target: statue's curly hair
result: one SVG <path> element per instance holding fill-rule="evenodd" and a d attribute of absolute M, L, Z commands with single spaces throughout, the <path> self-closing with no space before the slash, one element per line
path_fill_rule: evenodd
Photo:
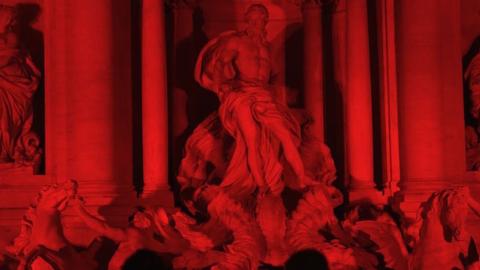
<path fill-rule="evenodd" d="M 247 9 L 245 13 L 245 17 L 247 20 L 249 16 L 252 12 L 257 11 L 264 13 L 267 19 L 269 18 L 269 13 L 267 8 L 262 4 L 251 4 Z"/>

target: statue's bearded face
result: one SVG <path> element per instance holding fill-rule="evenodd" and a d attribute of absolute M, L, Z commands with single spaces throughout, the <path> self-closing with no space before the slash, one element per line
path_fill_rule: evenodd
<path fill-rule="evenodd" d="M 259 4 L 250 6 L 245 14 L 245 19 L 247 23 L 248 27 L 247 30 L 251 35 L 258 35 L 262 36 L 265 35 L 266 31 L 266 26 L 268 22 L 268 18 L 269 16 L 268 11 L 265 6 Z"/>
<path fill-rule="evenodd" d="M 268 22 L 268 18 L 266 14 L 264 12 L 257 10 L 256 10 L 249 12 L 247 15 L 247 20 L 249 27 L 259 31 L 264 31 Z"/>

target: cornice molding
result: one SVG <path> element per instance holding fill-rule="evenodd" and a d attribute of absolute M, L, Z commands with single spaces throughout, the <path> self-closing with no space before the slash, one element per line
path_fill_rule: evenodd
<path fill-rule="evenodd" d="M 313 8 L 313 9 L 320 8 L 327 8 L 330 10 L 336 10 L 338 3 L 341 0 L 287 0 L 290 2 L 302 8 L 302 9 L 306 9 Z"/>
<path fill-rule="evenodd" d="M 165 0 L 165 3 L 170 7 L 175 9 L 180 8 L 188 8 L 192 9 L 198 6 L 198 2 L 201 0 Z"/>

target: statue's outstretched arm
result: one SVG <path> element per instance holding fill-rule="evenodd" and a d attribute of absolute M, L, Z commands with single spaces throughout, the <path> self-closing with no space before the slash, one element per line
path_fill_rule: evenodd
<path fill-rule="evenodd" d="M 96 217 L 91 214 L 85 209 L 83 201 L 77 197 L 74 201 L 73 205 L 76 211 L 82 220 L 87 226 L 96 231 L 100 234 L 117 242 L 125 241 L 127 237 L 125 230 L 119 228 L 115 228 L 110 226 L 103 221 Z"/>
<path fill-rule="evenodd" d="M 214 70 L 212 76 L 212 80 L 221 87 L 223 82 L 234 79 L 236 75 L 236 71 L 233 66 L 233 62 L 237 54 L 237 51 L 232 41 L 228 41 L 224 47 L 219 49 L 220 51 L 219 56 L 215 64 Z M 224 91 L 224 89 L 218 89 Z"/>

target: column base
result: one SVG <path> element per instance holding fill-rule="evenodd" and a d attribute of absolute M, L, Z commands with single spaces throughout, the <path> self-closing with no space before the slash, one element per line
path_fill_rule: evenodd
<path fill-rule="evenodd" d="M 144 190 L 144 191 L 138 201 L 136 201 L 143 205 L 148 205 L 151 207 L 156 207 L 173 208 L 174 206 L 174 200 L 172 191 L 167 187 L 161 187 L 155 190 Z"/>
<path fill-rule="evenodd" d="M 416 218 L 417 212 L 421 204 L 427 200 L 430 196 L 433 193 L 452 186 L 452 182 L 437 180 L 433 181 L 428 179 L 420 179 L 416 180 L 412 180 L 404 181 L 409 183 L 407 184 L 400 184 L 400 191 L 395 194 L 393 207 L 403 215 L 407 223 L 413 222 Z"/>
<path fill-rule="evenodd" d="M 382 192 L 376 189 L 372 186 L 366 186 L 364 187 L 356 187 L 352 188 L 349 192 L 349 202 L 353 204 L 362 203 L 370 203 L 376 205 L 383 205 L 387 203 L 387 199 Z"/>

